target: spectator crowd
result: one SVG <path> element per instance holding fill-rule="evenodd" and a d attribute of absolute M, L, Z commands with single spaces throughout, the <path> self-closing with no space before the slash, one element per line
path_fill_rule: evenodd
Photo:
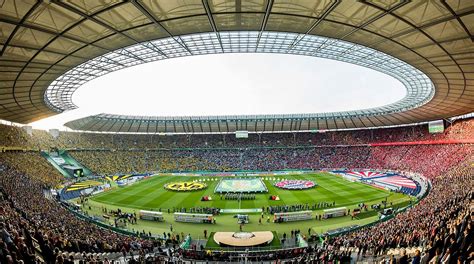
<path fill-rule="evenodd" d="M 70 150 L 70 154 L 93 171 L 100 174 L 164 171 L 186 171 L 209 170 L 213 171 L 254 170 L 267 171 L 285 169 L 355 168 L 389 169 L 417 172 L 429 178 L 433 185 L 428 196 L 411 209 L 400 213 L 388 221 L 339 236 L 326 238 L 322 246 L 302 249 L 260 253 L 252 256 L 260 260 L 289 258 L 298 263 L 338 261 L 347 261 L 355 249 L 359 258 L 370 256 L 385 258 L 389 248 L 421 247 L 423 251 L 413 258 L 418 263 L 469 263 L 474 261 L 473 244 L 473 228 L 474 144 L 459 144 L 380 146 L 370 146 L 365 143 L 374 142 L 409 141 L 441 139 L 472 139 L 474 135 L 474 120 L 467 120 L 456 123 L 443 134 L 430 135 L 420 127 L 321 133 L 251 135 L 246 141 L 220 135 L 197 136 L 119 135 L 93 135 L 69 132 L 62 133 L 55 139 L 46 132 L 33 130 L 32 136 L 19 128 L 0 125 L 0 146 L 25 148 L 25 150 L 3 150 L 0 155 L 0 263 L 34 263 L 39 254 L 48 263 L 65 263 L 60 251 L 79 252 L 123 252 L 140 251 L 142 256 L 162 245 L 160 241 L 122 235 L 79 219 L 56 201 L 45 196 L 44 190 L 61 183 L 65 179 L 35 150 L 53 148 L 78 148 L 82 150 Z M 192 250 L 177 253 L 180 258 L 219 260 L 230 260 L 233 256 L 228 253 Z"/>
<path fill-rule="evenodd" d="M 30 131 L 24 128 L 0 124 L 0 146 L 11 146 L 36 150 L 40 149 L 47 150 L 54 147 L 61 149 L 73 148 L 84 149 L 119 149 L 123 150 L 136 149 L 165 149 L 188 148 L 214 148 L 218 147 L 239 148 L 264 147 L 313 146 L 356 145 L 364 145 L 373 143 L 394 142 L 405 142 L 435 140 L 474 140 L 474 118 L 465 120 L 459 120 L 449 125 L 443 133 L 435 134 L 429 134 L 427 125 L 390 128 L 367 129 L 348 131 L 324 131 L 297 133 L 250 133 L 248 138 L 236 138 L 234 134 L 198 134 L 178 135 L 156 134 L 113 134 L 72 132 L 60 131 L 58 135 L 54 136 L 46 131 L 33 129 Z"/>
<path fill-rule="evenodd" d="M 447 171 L 452 166 L 462 161 L 467 157 L 474 154 L 474 144 L 444 144 L 442 145 L 410 145 L 388 146 L 307 147 L 265 148 L 249 148 L 245 149 L 231 148 L 168 150 L 138 150 L 96 151 L 92 150 L 70 151 L 70 154 L 88 168 L 100 175 L 114 175 L 139 173 L 203 171 L 213 171 L 220 172 L 249 170 L 270 171 L 290 169 L 305 169 L 316 170 L 322 168 L 358 168 L 389 169 L 403 171 L 413 171 L 430 177 L 435 176 Z"/>

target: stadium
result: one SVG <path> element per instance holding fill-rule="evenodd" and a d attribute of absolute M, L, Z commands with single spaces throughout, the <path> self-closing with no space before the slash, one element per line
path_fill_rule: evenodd
<path fill-rule="evenodd" d="M 419 1 L 280 0 L 98 1 L 7 1 L 0 2 L 0 263 L 474 263 L 473 238 L 474 202 L 474 2 L 461 0 Z M 143 111 L 138 115 L 107 112 L 91 114 L 63 122 L 61 128 L 36 129 L 35 122 L 66 115 L 84 107 L 76 104 L 74 97 L 92 82 L 142 66 L 198 58 L 204 63 L 215 56 L 246 56 L 272 55 L 331 61 L 360 67 L 383 75 L 399 82 L 405 95 L 390 102 L 356 109 L 254 114 L 199 114 L 197 107 L 186 115 L 155 114 Z M 182 98 L 162 98 L 152 107 L 159 109 L 169 100 L 177 108 L 186 108 Z M 332 104 L 342 104 L 343 94 L 328 92 L 336 97 L 322 98 Z M 379 83 L 373 93 L 388 94 L 388 83 Z M 371 101 L 360 96 L 362 92 L 355 89 L 349 96 L 355 101 Z M 103 98 L 95 91 L 100 103 L 114 102 L 114 93 Z M 192 79 L 190 73 L 184 70 L 176 73 L 177 79 Z M 219 77 L 210 74 L 201 78 L 210 85 Z M 227 83 L 245 83 L 245 77 L 235 77 Z M 303 99 L 279 104 L 295 105 L 304 105 Z M 229 100 L 223 104 L 242 104 Z"/>

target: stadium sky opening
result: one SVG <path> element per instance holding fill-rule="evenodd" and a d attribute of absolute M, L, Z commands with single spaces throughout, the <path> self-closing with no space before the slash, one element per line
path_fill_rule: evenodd
<path fill-rule="evenodd" d="M 148 63 L 116 71 L 92 80 L 80 87 L 73 95 L 73 102 L 80 108 L 32 123 L 33 127 L 42 129 L 57 128 L 63 129 L 64 122 L 90 115 L 101 113 L 144 116 L 197 116 L 282 114 L 319 113 L 366 109 L 390 104 L 402 99 L 407 93 L 405 86 L 398 80 L 386 74 L 364 67 L 344 62 L 313 57 L 278 54 L 221 54 L 184 57 Z"/>

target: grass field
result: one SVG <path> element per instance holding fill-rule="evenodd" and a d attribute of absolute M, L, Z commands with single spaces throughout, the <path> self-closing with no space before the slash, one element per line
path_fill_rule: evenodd
<path fill-rule="evenodd" d="M 392 202 L 394 206 L 399 205 L 404 205 L 410 200 L 408 196 L 374 188 L 361 183 L 347 181 L 337 176 L 323 172 L 313 174 L 277 176 L 275 181 L 264 176 L 264 182 L 268 189 L 268 193 L 262 194 L 256 194 L 256 199 L 239 201 L 231 200 L 221 200 L 219 195 L 214 193 L 214 189 L 218 182 L 215 177 L 198 177 L 202 179 L 212 179 L 212 181 L 205 181 L 208 186 L 203 190 L 188 192 L 178 192 L 166 190 L 163 186 L 168 182 L 191 181 L 199 178 L 194 177 L 174 176 L 155 176 L 132 185 L 107 191 L 91 198 L 89 202 L 90 210 L 86 209 L 90 214 L 102 215 L 101 208 L 106 207 L 112 209 L 120 208 L 124 211 L 135 212 L 139 209 L 154 210 L 160 209 L 164 212 L 165 222 L 161 223 L 148 221 L 139 221 L 138 225 L 128 226 L 132 230 L 143 230 L 159 234 L 163 232 L 169 232 L 169 226 L 172 222 L 175 231 L 189 233 L 195 237 L 201 236 L 205 228 L 208 232 L 221 231 L 238 231 L 239 227 L 232 214 L 222 214 L 216 217 L 217 225 L 182 223 L 175 223 L 171 214 L 166 213 L 168 208 L 213 207 L 229 209 L 248 208 L 260 208 L 275 205 L 314 204 L 320 202 L 336 202 L 336 207 L 342 207 L 355 208 L 361 201 L 370 204 L 379 203 L 386 198 L 388 202 Z M 245 231 L 267 230 L 276 231 L 280 234 L 298 228 L 305 232 L 310 228 L 315 232 L 320 233 L 329 229 L 355 224 L 361 225 L 377 220 L 377 213 L 368 211 L 357 220 L 352 220 L 349 216 L 319 221 L 311 220 L 299 222 L 277 224 L 273 223 L 258 224 L 259 214 L 250 215 L 250 223 L 245 225 Z M 274 187 L 274 183 L 285 178 L 290 179 L 314 180 L 318 185 L 314 188 L 306 190 L 285 190 Z M 214 197 L 212 201 L 201 201 L 201 197 L 207 195 Z M 269 200 L 269 195 L 278 195 L 281 201 L 273 201 Z M 323 209 L 313 211 L 313 215 L 321 214 Z"/>

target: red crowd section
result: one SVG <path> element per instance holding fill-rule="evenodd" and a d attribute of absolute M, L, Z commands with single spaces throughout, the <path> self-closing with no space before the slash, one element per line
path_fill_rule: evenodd
<path fill-rule="evenodd" d="M 434 140 L 418 141 L 398 142 L 394 142 L 374 143 L 370 143 L 369 145 L 374 147 L 379 146 L 393 146 L 414 145 L 433 145 L 454 144 L 474 144 L 474 139 L 459 139 L 461 140 L 453 139 L 447 140 Z"/>

